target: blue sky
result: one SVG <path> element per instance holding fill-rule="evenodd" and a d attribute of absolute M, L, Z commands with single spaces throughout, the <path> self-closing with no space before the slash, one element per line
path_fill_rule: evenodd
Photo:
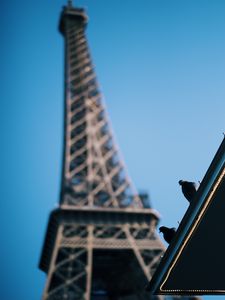
<path fill-rule="evenodd" d="M 137 189 L 148 191 L 153 205 L 161 214 L 161 224 L 168 226 L 176 226 L 189 206 L 179 190 L 178 179 L 185 179 L 197 181 L 202 179 L 223 137 L 225 113 L 225 0 L 145 0 L 135 1 L 76 0 L 77 5 L 86 7 L 90 18 L 87 33 L 92 56 L 115 134 L 130 175 Z M 1 273 L 1 300 L 40 300 L 46 276 L 37 268 L 49 213 L 58 202 L 62 152 L 63 92 L 63 40 L 57 30 L 59 14 L 65 1 L 60 0 L 50 1 L 12 0 L 1 2 L 0 14 L 2 71 L 1 75 L 1 118 L 3 126 L 2 135 L 2 160 L 3 172 L 1 172 L 2 193 L 1 208 L 3 225 L 1 255 L 2 260 Z"/>

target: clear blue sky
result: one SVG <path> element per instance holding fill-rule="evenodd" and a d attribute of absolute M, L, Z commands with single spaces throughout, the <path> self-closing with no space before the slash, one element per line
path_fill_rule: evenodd
<path fill-rule="evenodd" d="M 180 191 L 178 180 L 185 179 L 197 181 L 202 179 L 222 139 L 225 117 L 225 0 L 112 0 L 76 0 L 77 5 L 87 7 L 90 19 L 87 32 L 93 60 L 117 139 L 131 177 L 137 189 L 149 191 L 153 205 L 162 214 L 161 224 L 168 226 L 177 226 L 188 206 Z M 0 6 L 1 50 L 1 120 L 3 124 L 2 135 L 2 167 L 1 177 L 2 189 L 1 206 L 3 230 L 1 236 L 1 300 L 40 300 L 46 276 L 37 268 L 49 213 L 58 201 L 61 166 L 62 143 L 63 73 L 63 41 L 57 30 L 59 14 L 65 1 L 2 0 Z"/>

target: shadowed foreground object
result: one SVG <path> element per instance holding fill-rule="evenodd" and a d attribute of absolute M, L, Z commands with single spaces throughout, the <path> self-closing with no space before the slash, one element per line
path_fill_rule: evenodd
<path fill-rule="evenodd" d="M 160 230 L 158 231 L 163 233 L 163 236 L 166 242 L 170 244 L 174 237 L 176 233 L 176 228 L 172 227 L 174 228 L 170 228 L 163 226 L 162 226 L 158 229 Z"/>
<path fill-rule="evenodd" d="M 192 182 L 180 180 L 179 183 L 181 186 L 183 194 L 187 200 L 191 203 L 193 199 L 196 195 L 197 189 L 197 184 L 194 182 Z"/>
<path fill-rule="evenodd" d="M 206 174 L 203 179 L 196 195 L 195 200 L 189 207 L 177 230 L 176 234 L 173 241 L 169 246 L 162 259 L 152 279 L 149 284 L 148 288 L 153 294 L 184 295 L 210 294 L 220 295 L 225 294 L 225 235 L 224 233 L 225 223 L 225 140 L 224 138 Z"/>

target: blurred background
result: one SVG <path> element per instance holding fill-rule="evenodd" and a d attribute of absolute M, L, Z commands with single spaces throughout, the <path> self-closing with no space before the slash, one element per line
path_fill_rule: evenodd
<path fill-rule="evenodd" d="M 201 181 L 223 138 L 225 115 L 225 0 L 139 0 L 115 0 L 111 1 L 99 0 L 77 0 L 74 4 L 86 8 L 89 16 L 87 35 L 94 64 L 116 137 L 130 175 L 137 189 L 142 192 L 149 192 L 152 205 L 161 213 L 161 225 L 177 227 L 189 204 L 180 191 L 179 180 Z M 40 300 L 46 276 L 38 268 L 39 261 L 49 213 L 57 205 L 59 197 L 62 154 L 63 118 L 63 40 L 57 29 L 60 11 L 66 0 L 43 1 L 13 0 L 9 1 L 3 0 L 0 5 L 1 50 L 1 96 L 2 146 L 1 199 L 2 225 L 0 255 L 2 261 L 0 270 L 1 274 L 0 296 L 2 300 Z M 224 296 L 203 297 L 208 300 L 224 299 Z"/>

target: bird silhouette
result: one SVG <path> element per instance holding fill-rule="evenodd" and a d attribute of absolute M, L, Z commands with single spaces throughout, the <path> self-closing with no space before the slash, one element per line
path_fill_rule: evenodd
<path fill-rule="evenodd" d="M 179 183 L 181 186 L 183 194 L 188 201 L 191 202 L 192 202 L 192 201 L 196 194 L 197 190 L 197 184 L 195 182 L 191 182 L 182 180 L 179 180 Z"/>
<path fill-rule="evenodd" d="M 159 229 L 160 234 L 162 231 L 163 235 L 163 236 L 165 240 L 168 244 L 170 244 L 174 237 L 176 233 L 176 228 L 172 227 L 174 228 L 169 228 L 165 226 L 161 226 Z"/>

